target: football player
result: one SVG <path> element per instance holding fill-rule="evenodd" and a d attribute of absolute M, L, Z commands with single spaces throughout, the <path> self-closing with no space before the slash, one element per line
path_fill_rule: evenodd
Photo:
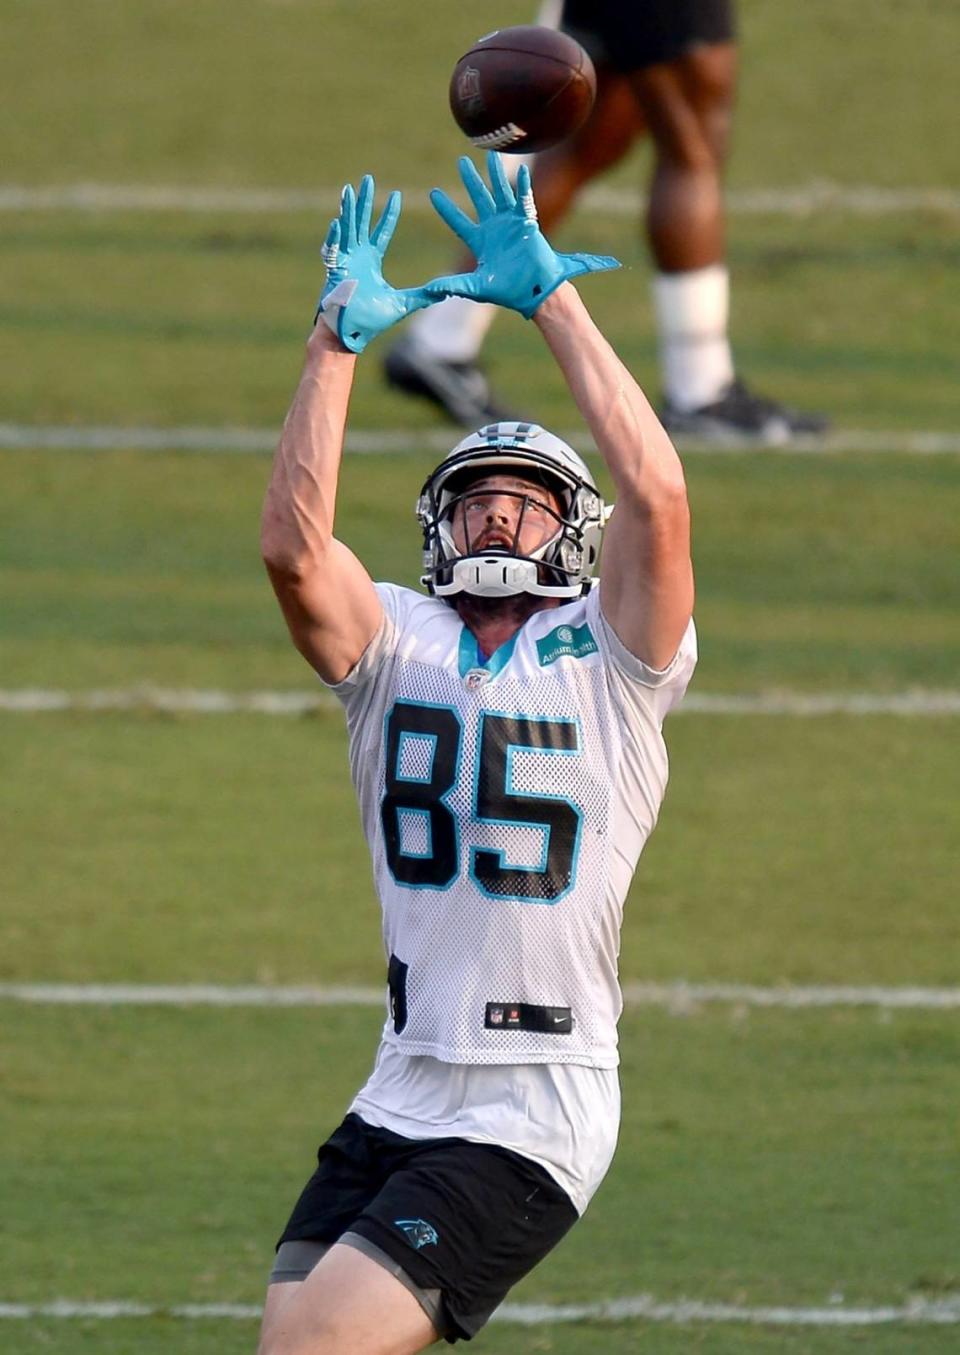
<path fill-rule="evenodd" d="M 623 899 L 663 798 L 668 768 L 661 723 L 684 692 L 696 661 L 688 506 L 682 469 L 671 442 L 641 391 L 596 327 L 569 279 L 616 265 L 616 260 L 553 251 L 539 230 L 526 169 L 513 192 L 497 155 L 488 156 L 489 189 L 468 159 L 460 167 L 476 219 L 435 191 L 434 206 L 477 257 L 477 270 L 399 292 L 384 282 L 381 263 L 400 210 L 395 194 L 371 231 L 373 180 L 346 189 L 324 249 L 328 275 L 300 381 L 282 432 L 263 512 L 262 553 L 295 644 L 346 709 L 351 768 L 382 910 L 388 1008 L 373 1071 L 327 1142 L 280 1238 L 265 1305 L 260 1355 L 400 1355 L 474 1336 L 513 1285 L 553 1247 L 583 1212 L 611 1162 L 619 1126 L 617 958 Z M 531 317 L 566 380 L 616 486 L 616 511 L 606 507 L 585 460 L 561 439 L 530 423 L 496 422 L 464 437 L 422 485 L 417 508 L 424 539 L 424 593 L 373 579 L 335 532 L 335 502 L 356 353 L 403 316 L 449 295 L 470 295 Z"/>

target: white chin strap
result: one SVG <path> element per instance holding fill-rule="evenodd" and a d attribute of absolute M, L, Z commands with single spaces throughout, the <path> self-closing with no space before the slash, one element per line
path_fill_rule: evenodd
<path fill-rule="evenodd" d="M 578 595 L 581 586 L 552 586 L 539 583 L 537 562 L 531 559 L 524 559 L 505 554 L 463 556 L 453 564 L 450 583 L 435 585 L 435 592 L 439 597 L 465 592 L 475 596 L 498 597 L 528 593 L 544 596 L 566 597 Z"/>

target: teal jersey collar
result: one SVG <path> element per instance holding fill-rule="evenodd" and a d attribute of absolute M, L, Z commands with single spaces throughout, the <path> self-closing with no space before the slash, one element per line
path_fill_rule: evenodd
<path fill-rule="evenodd" d="M 513 654 L 520 630 L 485 660 L 481 659 L 475 635 L 467 626 L 463 624 L 460 638 L 458 659 L 460 676 L 465 677 L 469 671 L 485 668 L 493 676 L 499 674 L 508 663 Z"/>

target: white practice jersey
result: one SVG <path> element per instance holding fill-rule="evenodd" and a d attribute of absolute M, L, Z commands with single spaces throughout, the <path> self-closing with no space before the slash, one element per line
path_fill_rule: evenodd
<path fill-rule="evenodd" d="M 407 1056 L 388 1043 L 381 1042 L 371 1074 L 348 1108 L 366 1122 L 412 1139 L 458 1138 L 506 1148 L 540 1164 L 564 1190 L 579 1213 L 583 1213 L 608 1170 L 616 1148 L 620 1117 L 619 1070 L 595 1068 L 576 1064 L 454 1064 L 423 1056 Z"/>
<path fill-rule="evenodd" d="M 385 622 L 354 669 L 334 690 L 346 706 L 350 761 L 383 914 L 383 936 L 390 969 L 390 1008 L 382 1039 L 400 1052 L 458 1064 L 576 1064 L 610 1069 L 618 1063 L 616 1026 L 621 1009 L 617 962 L 623 902 L 642 848 L 654 825 L 666 786 L 668 765 L 660 724 L 685 690 L 697 658 L 692 621 L 674 661 L 662 672 L 651 670 L 624 648 L 600 614 L 598 588 L 571 603 L 535 613 L 508 644 L 481 663 L 474 638 L 453 609 L 441 601 L 394 585 L 378 584 Z"/>

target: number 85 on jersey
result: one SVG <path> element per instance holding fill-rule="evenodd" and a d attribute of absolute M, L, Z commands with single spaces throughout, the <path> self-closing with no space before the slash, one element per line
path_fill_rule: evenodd
<path fill-rule="evenodd" d="M 455 708 L 397 701 L 386 718 L 385 789 L 380 814 L 388 865 L 396 884 L 410 888 L 448 890 L 461 873 L 460 824 L 463 817 L 486 845 L 470 847 L 467 869 L 481 891 L 492 898 L 539 903 L 557 903 L 574 885 L 583 818 L 582 810 L 570 799 L 531 789 L 519 792 L 514 786 L 514 755 L 523 751 L 569 757 L 580 754 L 580 727 L 576 720 L 481 712 L 478 719 L 472 791 L 468 813 L 459 816 L 455 805 L 464 759 L 464 729 Z M 511 829 L 537 830 L 542 841 L 540 859 L 536 864 L 509 864 L 507 845 Z"/>

